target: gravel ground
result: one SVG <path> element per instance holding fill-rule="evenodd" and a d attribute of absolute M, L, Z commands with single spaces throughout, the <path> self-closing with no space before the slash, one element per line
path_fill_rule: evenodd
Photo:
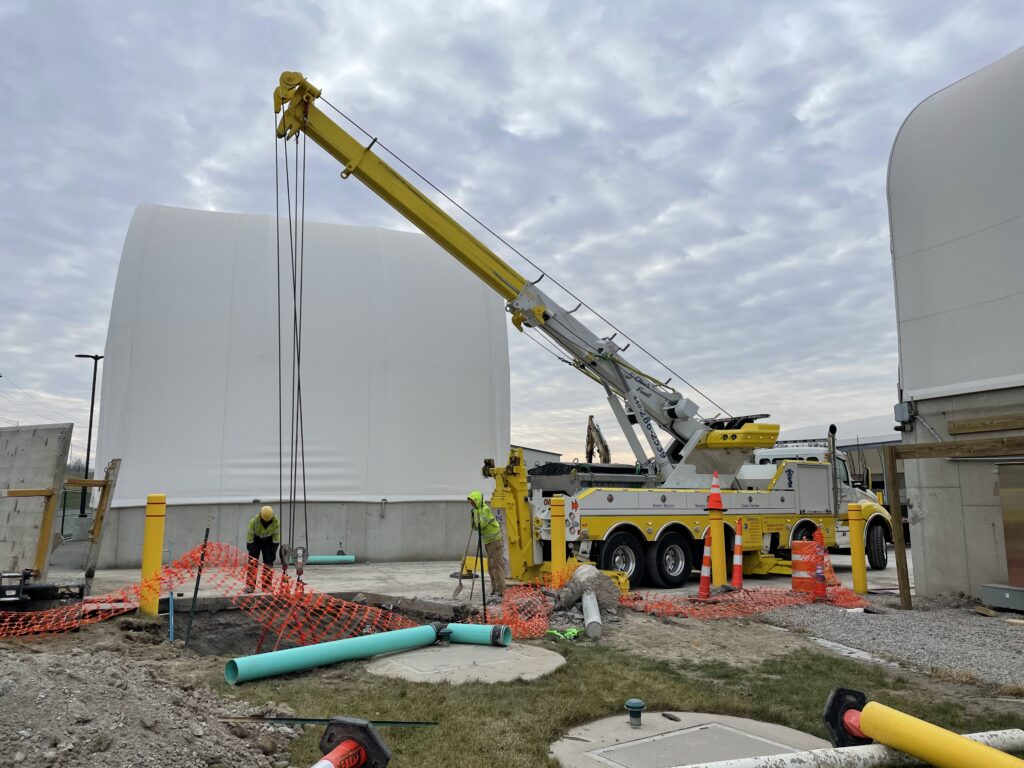
<path fill-rule="evenodd" d="M 293 715 L 290 710 L 278 712 L 272 703 L 260 711 L 238 701 L 225 701 L 206 690 L 164 681 L 144 660 L 126 658 L 123 653 L 104 650 L 86 650 L 51 640 L 41 640 L 30 644 L 7 643 L 0 647 L 0 767 L 29 768 L 58 765 L 73 768 L 225 768 L 244 765 L 256 768 L 288 768 L 288 742 L 298 735 L 297 731 L 280 726 L 226 724 L 218 721 L 219 716 L 265 714 Z"/>
<path fill-rule="evenodd" d="M 1001 686 L 1024 686 L 1024 625 L 1009 624 L 1001 617 L 984 617 L 973 610 L 975 602 L 957 597 L 938 599 L 915 598 L 913 611 L 898 611 L 898 597 L 873 597 L 872 604 L 885 612 L 879 614 L 850 612 L 824 605 L 797 606 L 772 612 L 765 616 L 765 622 L 866 651 L 915 670 L 947 676 L 957 680 L 976 680 Z M 1018 618 L 1018 614 L 1009 614 L 1005 617 Z"/>

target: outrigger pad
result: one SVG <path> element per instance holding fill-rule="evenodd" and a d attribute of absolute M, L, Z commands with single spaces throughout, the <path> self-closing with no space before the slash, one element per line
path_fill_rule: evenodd
<path fill-rule="evenodd" d="M 828 697 L 823 714 L 823 720 L 831 742 L 834 747 L 841 747 L 867 745 L 872 743 L 871 739 L 854 736 L 848 732 L 843 722 L 843 714 L 850 709 L 861 711 L 867 703 L 867 699 L 864 693 L 856 690 L 841 688 L 834 688 Z"/>
<path fill-rule="evenodd" d="M 373 726 L 369 721 L 363 719 L 347 717 L 333 717 L 327 726 L 319 744 L 322 754 L 327 754 L 343 741 L 350 739 L 354 740 L 360 744 L 366 752 L 367 759 L 364 765 L 368 768 L 385 768 L 389 763 L 391 756 L 391 752 Z"/>

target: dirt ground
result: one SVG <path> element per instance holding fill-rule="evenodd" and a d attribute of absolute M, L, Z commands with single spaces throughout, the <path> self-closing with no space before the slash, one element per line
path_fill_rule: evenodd
<path fill-rule="evenodd" d="M 604 636 L 601 642 L 608 647 L 653 661 L 699 664 L 714 660 L 739 667 L 748 666 L 773 658 L 797 658 L 801 652 L 824 653 L 824 649 L 804 634 L 785 630 L 757 619 L 698 621 L 675 618 L 662 619 L 625 610 L 620 612 L 622 624 Z M 995 711 L 1024 718 L 1024 698 L 998 695 L 991 687 L 924 674 L 895 666 L 889 670 L 917 687 L 938 697 L 957 702 L 969 711 Z"/>
<path fill-rule="evenodd" d="M 804 636 L 750 620 L 699 621 L 673 618 L 661 619 L 623 609 L 620 613 L 622 625 L 601 639 L 607 646 L 628 653 L 659 661 L 700 663 L 714 660 L 736 665 L 741 665 L 769 658 L 790 656 L 801 651 L 820 650 Z"/>
<path fill-rule="evenodd" d="M 96 768 L 259 766 L 263 768 L 289 768 L 289 744 L 303 733 L 301 727 L 220 723 L 222 717 L 257 714 L 295 715 L 287 706 L 212 692 L 208 684 L 221 676 L 226 657 L 253 653 L 260 627 L 236 611 L 197 615 L 190 650 L 167 642 L 165 624 L 126 617 L 58 636 L 0 642 L 0 766 L 19 768 L 56 765 Z M 698 621 L 690 619 L 662 619 L 622 609 L 608 621 L 598 646 L 647 661 L 685 667 L 711 663 L 751 669 L 768 659 L 792 658 L 823 650 L 805 635 L 751 620 Z M 1024 700 L 995 697 L 989 689 L 895 669 L 904 683 L 972 711 L 1024 716 Z M 325 684 L 319 675 L 312 672 L 311 684 Z M 275 695 L 271 685 L 263 695 Z M 574 620 L 571 610 L 562 618 Z"/>
<path fill-rule="evenodd" d="M 302 732 L 291 728 L 220 723 L 217 718 L 278 712 L 272 701 L 262 708 L 217 696 L 194 681 L 206 670 L 224 665 L 219 659 L 202 657 L 164 641 L 164 626 L 123 618 L 62 636 L 0 643 L 0 766 L 22 768 L 57 765 L 96 768 L 186 768 L 249 765 L 264 768 L 287 768 L 288 743 Z"/>

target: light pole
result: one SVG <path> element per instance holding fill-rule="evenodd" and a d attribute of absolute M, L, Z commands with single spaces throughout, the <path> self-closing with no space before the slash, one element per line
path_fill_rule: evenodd
<path fill-rule="evenodd" d="M 83 358 L 92 359 L 94 363 L 91 396 L 85 465 L 84 478 L 88 479 L 90 453 L 91 449 L 91 440 L 93 424 L 93 415 L 95 400 L 95 394 L 98 364 L 99 360 L 103 359 L 103 355 L 76 354 L 75 358 Z M 83 487 L 81 494 L 79 517 L 85 517 L 86 497 L 86 492 L 87 488 Z"/>

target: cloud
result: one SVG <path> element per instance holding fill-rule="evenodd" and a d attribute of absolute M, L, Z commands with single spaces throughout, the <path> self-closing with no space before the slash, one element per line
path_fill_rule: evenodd
<path fill-rule="evenodd" d="M 732 412 L 770 412 L 789 427 L 887 413 L 896 394 L 896 342 L 884 188 L 888 150 L 904 116 L 926 96 L 1014 49 L 1024 13 L 1018 3 L 832 3 L 813 7 L 781 2 L 734 8 L 700 4 L 428 3 L 409 1 L 353 9 L 344 3 L 254 4 L 164 3 L 5 4 L 0 29 L 0 61 L 14 125 L 0 161 L 0 307 L 0 369 L 26 388 L 7 392 L 24 410 L 35 397 L 84 425 L 91 369 L 73 354 L 101 350 L 120 250 L 131 212 L 140 201 L 256 213 L 275 211 L 270 96 L 281 69 L 301 69 L 340 108 L 682 375 Z M 629 457 L 599 388 L 511 329 L 513 440 L 581 456 L 586 416 L 597 415 L 618 459 Z M 409 225 L 354 180 L 339 181 L 335 162 L 310 145 L 307 219 L 408 229 Z M 534 280 L 538 272 L 470 224 L 523 274 Z M 641 354 L 630 359 L 656 376 L 672 375 Z M 20 407 L 0 398 L 0 417 L 13 418 Z M 719 408 L 694 395 L 709 416 Z M 612 330 L 591 315 L 596 333 Z M 551 288 L 570 307 L 577 301 Z"/>

